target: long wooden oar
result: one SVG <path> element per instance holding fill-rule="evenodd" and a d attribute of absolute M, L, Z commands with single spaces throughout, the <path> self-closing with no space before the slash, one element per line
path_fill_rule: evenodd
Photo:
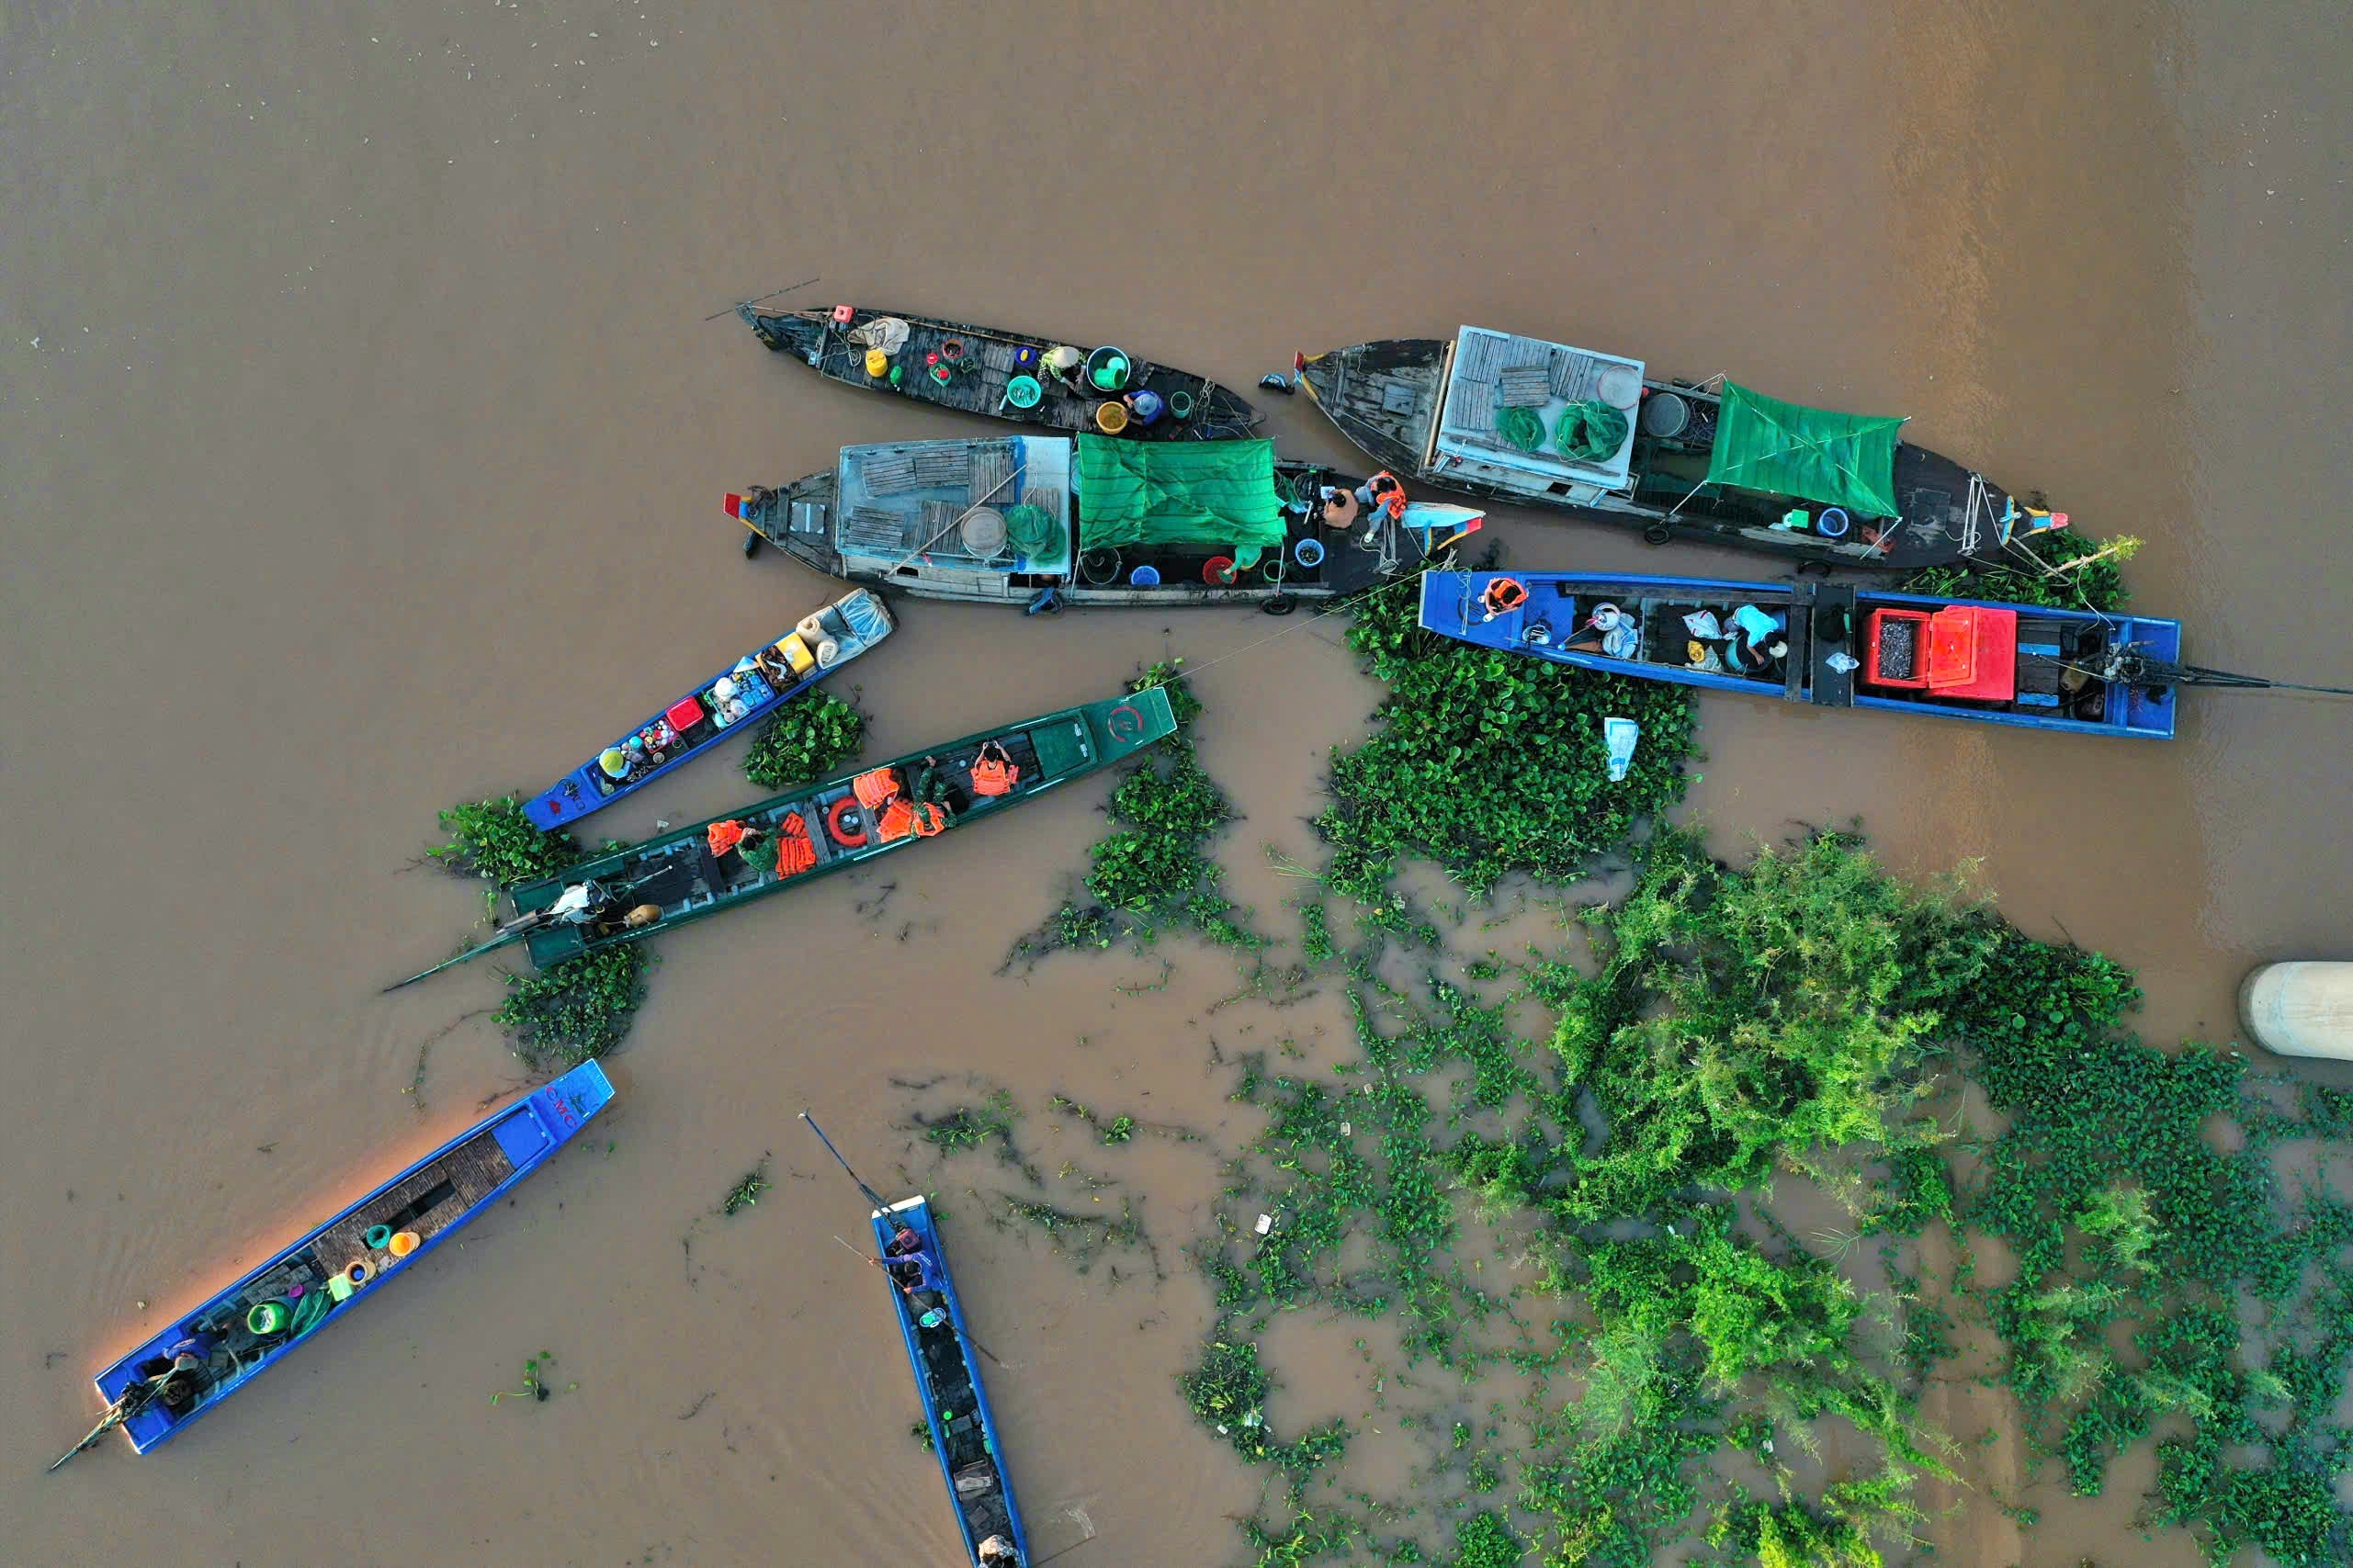
<path fill-rule="evenodd" d="M 801 282 L 726 309 L 703 319 L 706 322 L 733 313 L 745 306 L 755 305 L 809 286 L 822 279 L 814 276 Z"/>
<path fill-rule="evenodd" d="M 385 987 L 380 994 L 386 994 L 419 981 L 484 953 L 520 940 L 529 933 L 522 930 L 502 934 L 486 942 L 462 952 L 427 969 Z"/>
<path fill-rule="evenodd" d="M 804 1110 L 799 1116 L 820 1138 L 834 1159 L 878 1212 L 888 1210 L 890 1205 L 877 1191 L 859 1178 L 809 1114 Z"/>

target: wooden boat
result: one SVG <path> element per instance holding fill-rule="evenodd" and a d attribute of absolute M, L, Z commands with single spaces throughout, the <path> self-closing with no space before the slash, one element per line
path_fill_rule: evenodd
<path fill-rule="evenodd" d="M 117 1425 L 140 1454 L 170 1439 L 330 1323 L 341 1321 L 357 1303 L 411 1269 L 420 1259 L 544 1164 L 611 1100 L 615 1091 L 597 1061 L 590 1060 L 505 1106 L 384 1182 L 97 1374 L 95 1382 L 108 1416 L 81 1446 L 88 1447 Z"/>
<path fill-rule="evenodd" d="M 1951 459 L 1895 438 L 1901 419 L 1841 414 L 1779 401 L 1726 380 L 1719 392 L 1691 382 L 1648 378 L 1642 361 L 1465 325 L 1455 339 L 1385 339 L 1295 360 L 1296 379 L 1350 440 L 1402 477 L 1482 497 L 1552 508 L 1639 528 L 1655 544 L 1683 536 L 1839 565 L 1895 570 L 2003 559 L 2026 535 L 2067 524 L 2065 514 L 2025 504 Z"/>
<path fill-rule="evenodd" d="M 1078 387 L 1067 386 L 1046 367 L 1057 349 L 1068 346 L 1054 339 L 934 318 L 844 306 L 767 314 L 747 304 L 737 312 L 770 349 L 799 359 L 829 379 L 861 389 L 1062 432 L 1103 431 L 1129 440 L 1178 441 L 1245 436 L 1261 416 L 1234 390 L 1202 377 L 1126 355 L 1117 348 L 1076 349 L 1085 361 Z M 1128 415 L 1122 398 L 1143 390 L 1154 393 L 1164 412 L 1148 423 Z M 1125 369 L 1107 385 L 1097 385 L 1093 372 L 1110 369 L 1114 358 Z"/>
<path fill-rule="evenodd" d="M 937 831 L 974 824 L 1124 759 L 1174 732 L 1174 720 L 1166 691 L 1153 689 L 1001 726 L 826 782 L 801 787 L 507 889 L 515 915 L 491 940 L 396 984 L 394 989 L 485 953 L 520 942 L 540 967 L 660 933 L 907 848 Z M 927 777 L 943 813 L 927 833 L 912 819 Z M 805 844 L 802 868 L 778 874 L 779 845 Z M 738 829 L 757 833 L 764 846 L 751 856 L 730 842 Z M 1013 776 L 998 794 L 990 775 L 1001 758 Z M 910 810 L 902 819 L 883 802 L 885 787 Z"/>
<path fill-rule="evenodd" d="M 844 447 L 836 467 L 778 487 L 726 497 L 728 513 L 816 570 L 928 597 L 1024 605 L 1034 612 L 1069 605 L 1186 605 L 1254 602 L 1279 612 L 1300 601 L 1346 596 L 1382 582 L 1481 525 L 1482 513 L 1465 507 L 1413 502 L 1394 521 L 1374 507 L 1365 481 L 1310 464 L 1279 461 L 1266 440 L 1148 446 L 1090 436 L 1018 435 L 980 440 L 919 441 Z"/>
<path fill-rule="evenodd" d="M 543 830 L 567 826 L 646 786 L 743 727 L 802 694 L 889 635 L 893 627 L 888 613 L 874 594 L 859 589 L 821 608 L 780 638 L 746 654 L 612 743 L 525 805 L 526 817 Z"/>
<path fill-rule="evenodd" d="M 1843 583 L 1777 582 L 1564 572 L 1431 572 L 1422 582 L 1419 621 L 1424 629 L 1473 644 L 1608 673 L 1832 707 L 1868 708 L 2085 734 L 2169 739 L 2175 731 L 2180 627 L 2175 620 L 1869 591 Z"/>
<path fill-rule="evenodd" d="M 925 1199 L 919 1195 L 872 1212 L 871 1226 L 892 1285 L 890 1294 L 939 1464 L 970 1562 L 979 1562 L 984 1541 L 1010 1539 L 1016 1553 L 1011 1562 L 1027 1568 L 1032 1561 L 1021 1514 L 1001 1459 L 1003 1448 L 981 1378 L 977 1351 Z"/>

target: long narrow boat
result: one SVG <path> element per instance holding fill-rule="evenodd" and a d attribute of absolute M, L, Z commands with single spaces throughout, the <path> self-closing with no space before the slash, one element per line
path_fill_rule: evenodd
<path fill-rule="evenodd" d="M 919 1195 L 871 1212 L 870 1222 L 892 1286 L 890 1294 L 937 1458 L 970 1562 L 1028 1568 L 1032 1561 L 1021 1514 L 1003 1462 L 999 1429 L 983 1385 L 977 1351 L 926 1200 Z M 1013 1546 L 1011 1559 L 981 1549 L 992 1540 Z"/>
<path fill-rule="evenodd" d="M 1866 708 L 2086 734 L 2169 739 L 2175 732 L 2181 625 L 2167 619 L 1860 590 L 1850 585 L 1556 572 L 1431 572 L 1422 582 L 1419 621 L 1424 629 L 1469 643 L 1602 672 L 1825 706 Z"/>
<path fill-rule="evenodd" d="M 737 312 L 769 349 L 795 357 L 834 382 L 947 408 L 1069 433 L 1100 430 L 1131 440 L 1176 441 L 1245 436 L 1261 417 L 1238 392 L 1203 377 L 1130 355 L 1116 347 L 1081 348 L 1050 338 L 934 318 L 844 306 L 767 314 L 747 304 Z M 1074 355 L 1080 363 L 1068 383 L 1054 373 L 1057 366 Z M 1148 423 L 1130 409 L 1158 409 Z"/>
<path fill-rule="evenodd" d="M 540 967 L 657 934 L 907 848 L 943 830 L 974 824 L 1124 759 L 1174 732 L 1175 723 L 1166 691 L 1152 687 L 1133 694 L 1049 713 L 966 737 L 851 774 L 796 789 L 507 889 L 515 915 L 492 939 L 391 987 L 406 985 L 482 953 L 520 942 Z"/>
<path fill-rule="evenodd" d="M 1296 378 L 1349 440 L 1399 475 L 1472 495 L 1566 511 L 1640 529 L 1655 544 L 1686 536 L 1826 563 L 1896 570 L 2014 559 L 2013 547 L 2027 535 L 2067 524 L 2065 515 L 2026 504 L 1951 459 L 1896 438 L 1903 419 L 1838 413 L 1781 401 L 1726 380 L 1719 392 L 1688 381 L 1650 379 L 1641 360 L 1465 325 L 1455 339 L 1384 339 L 1295 360 Z"/>
<path fill-rule="evenodd" d="M 751 722 L 806 692 L 828 675 L 871 649 L 894 629 L 889 615 L 876 595 L 859 589 L 820 609 L 782 637 L 752 651 L 625 734 L 525 805 L 531 823 L 544 829 L 569 826 L 646 786 Z"/>
<path fill-rule="evenodd" d="M 612 1099 L 615 1090 L 598 1063 L 591 1059 L 493 1113 L 379 1186 L 97 1374 L 95 1384 L 109 1413 L 84 1447 L 118 1425 L 142 1455 L 171 1438 L 360 1301 L 401 1275 L 545 1163 Z"/>
<path fill-rule="evenodd" d="M 1090 436 L 1018 435 L 981 440 L 935 440 L 843 447 L 837 466 L 777 488 L 726 496 L 727 513 L 816 570 L 928 597 L 1024 605 L 1034 611 L 1073 606 L 1258 604 L 1272 609 L 1355 593 L 1417 566 L 1446 541 L 1480 527 L 1483 513 L 1465 507 L 1411 502 L 1394 519 L 1376 504 L 1368 481 L 1308 464 L 1278 460 L 1266 440 L 1151 446 Z"/>

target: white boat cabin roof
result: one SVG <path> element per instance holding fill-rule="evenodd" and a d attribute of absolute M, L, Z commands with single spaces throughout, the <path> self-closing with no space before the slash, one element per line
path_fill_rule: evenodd
<path fill-rule="evenodd" d="M 1614 491 L 1627 485 L 1645 368 L 1642 361 L 1465 324 L 1451 352 L 1441 410 L 1433 430 L 1428 462 L 1435 472 L 1462 472 L 1526 491 L 1570 485 Z M 1605 401 L 1626 413 L 1628 429 L 1616 452 L 1603 462 L 1573 461 L 1555 449 L 1551 442 L 1561 413 L 1572 401 Z M 1499 413 L 1511 407 L 1530 408 L 1542 419 L 1545 442 L 1534 452 L 1522 451 L 1503 438 L 1498 429 Z"/>
<path fill-rule="evenodd" d="M 848 563 L 882 562 L 887 568 L 911 562 L 995 572 L 1058 571 L 1068 567 L 1072 472 L 1072 442 L 1065 436 L 929 440 L 846 446 L 840 453 L 832 525 L 835 547 Z M 1027 557 L 1007 529 L 1005 513 L 1018 505 L 1040 506 L 1052 518 L 1054 545 L 1049 553 Z"/>

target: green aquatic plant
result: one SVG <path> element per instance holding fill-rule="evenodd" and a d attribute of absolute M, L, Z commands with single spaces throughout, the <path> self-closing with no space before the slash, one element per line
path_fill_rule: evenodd
<path fill-rule="evenodd" d="M 584 858 L 586 852 L 568 830 L 540 830 L 529 821 L 517 796 L 510 795 L 457 805 L 437 814 L 448 841 L 427 849 L 424 853 L 455 874 L 483 878 L 503 886 L 552 874 Z"/>
<path fill-rule="evenodd" d="M 765 720 L 744 756 L 743 768 L 748 781 L 762 788 L 781 791 L 828 777 L 859 756 L 864 746 L 865 717 L 854 704 L 826 691 L 815 691 L 786 703 Z"/>
<path fill-rule="evenodd" d="M 1576 880 L 1599 854 L 1623 842 L 1635 824 L 1681 798 L 1692 713 L 1687 693 L 1670 686 L 1598 674 L 1472 647 L 1419 630 L 1415 593 L 1387 591 L 1358 600 L 1347 637 L 1363 667 L 1391 688 L 1365 743 L 1334 752 L 1329 773 L 1334 803 L 1317 820 L 1330 852 L 1324 885 L 1359 906 L 1369 923 L 1396 936 L 1435 937 L 1388 885 L 1399 860 L 1431 859 L 1475 895 L 1513 872 L 1559 883 Z M 1609 781 L 1601 721 L 1607 716 L 1631 716 L 1642 725 L 1642 743 L 1625 780 Z"/>
<path fill-rule="evenodd" d="M 517 1055 L 531 1067 L 571 1066 L 590 1057 L 608 1054 L 623 1043 L 647 991 L 646 972 L 654 959 L 642 943 L 627 943 L 578 955 L 534 974 L 506 974 L 507 996 L 492 1014 L 493 1021 L 513 1039 Z"/>
<path fill-rule="evenodd" d="M 724 1197 L 719 1211 L 723 1216 L 731 1217 L 746 1207 L 755 1205 L 761 1194 L 770 1190 L 774 1185 L 769 1176 L 771 1156 L 764 1153 L 758 1164 L 739 1179 Z"/>
<path fill-rule="evenodd" d="M 1902 592 L 1942 597 L 1961 597 L 2109 613 L 2123 610 L 2130 598 L 2121 567 L 2137 552 L 2143 541 L 2126 535 L 2104 542 L 2063 530 L 2027 536 L 2011 546 L 2011 558 L 1992 568 L 1964 566 L 1929 568 L 1907 575 L 1899 585 Z"/>
<path fill-rule="evenodd" d="M 547 1377 L 556 1361 L 551 1352 L 543 1350 L 537 1356 L 525 1359 L 518 1387 L 495 1391 L 490 1398 L 494 1406 L 503 1398 L 526 1399 L 536 1403 L 546 1403 L 555 1392 Z M 578 1382 L 566 1383 L 564 1392 L 577 1392 Z"/>

